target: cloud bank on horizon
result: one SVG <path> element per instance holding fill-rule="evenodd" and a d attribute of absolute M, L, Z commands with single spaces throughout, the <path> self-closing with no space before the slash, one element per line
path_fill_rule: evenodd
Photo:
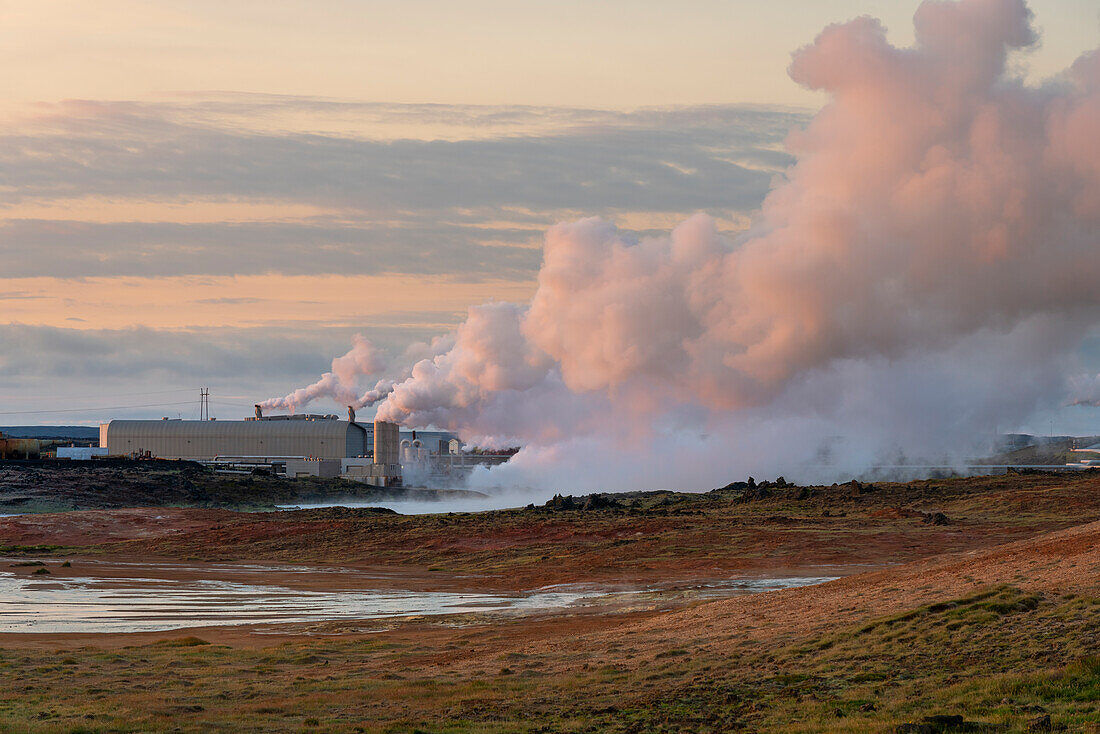
<path fill-rule="evenodd" d="M 138 102 L 71 101 L 33 106 L 0 122 L 0 346 L 0 371 L 5 377 L 0 398 L 16 408 L 51 408 L 60 413 L 6 418 L 18 422 L 57 421 L 66 409 L 127 402 L 95 396 L 209 384 L 219 417 L 248 415 L 257 398 L 312 381 L 356 331 L 366 329 L 378 351 L 396 364 L 410 342 L 428 341 L 459 324 L 471 302 L 529 299 L 540 262 L 540 235 L 555 221 L 593 212 L 616 219 L 632 233 L 656 232 L 695 209 L 715 215 L 725 232 L 743 230 L 775 175 L 791 161 L 780 145 L 787 129 L 806 116 L 798 111 L 738 106 L 646 109 L 627 112 L 562 108 L 393 104 L 227 93 L 182 95 Z M 65 420 L 161 416 L 160 410 L 78 413 Z"/>
<path fill-rule="evenodd" d="M 733 471 L 814 475 L 827 462 L 842 473 L 904 455 L 939 459 L 979 448 L 978 440 L 1064 399 L 1076 349 L 1100 312 L 1100 53 L 1083 55 L 1058 81 L 1031 87 L 1011 73 L 1010 54 L 1038 42 L 1024 0 L 928 1 L 915 13 L 915 45 L 894 48 L 880 23 L 869 16 L 829 27 L 794 56 L 789 72 L 798 83 L 828 93 L 829 103 L 788 144 L 797 161 L 764 200 L 759 219 L 747 234 L 730 239 L 705 214 L 691 217 L 666 236 L 634 236 L 596 217 L 554 226 L 547 232 L 537 290 L 529 304 L 493 303 L 472 308 L 450 343 L 412 366 L 378 408 L 378 416 L 409 425 L 434 425 L 484 443 L 522 442 L 526 448 L 511 463 L 479 478 L 481 482 L 600 489 L 718 486 Z"/>

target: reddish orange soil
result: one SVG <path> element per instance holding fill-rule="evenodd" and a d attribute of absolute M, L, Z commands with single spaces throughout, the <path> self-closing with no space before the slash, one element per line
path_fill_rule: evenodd
<path fill-rule="evenodd" d="M 208 529 L 238 514 L 225 510 L 213 510 L 166 508 L 134 508 L 136 509 L 91 510 L 61 513 L 31 514 L 0 518 L 0 545 L 38 545 L 87 546 L 124 540 L 159 538 L 170 535 Z"/>
<path fill-rule="evenodd" d="M 613 629 L 612 638 L 629 622 L 635 634 L 698 634 L 698 627 L 783 635 L 910 606 L 987 583 L 1095 584 L 1100 564 L 1095 558 L 1098 524 L 1060 531 L 1071 524 L 1100 519 L 1100 478 L 1091 472 L 1074 475 L 1019 475 L 862 487 L 813 488 L 808 497 L 798 488 L 788 488 L 768 498 L 745 502 L 736 495 L 679 495 L 624 510 L 550 512 L 542 510 L 430 516 L 379 515 L 338 509 L 257 514 L 201 509 L 150 509 L 100 510 L 0 518 L 0 544 L 11 546 L 58 545 L 72 569 L 50 568 L 56 575 L 150 575 L 184 579 L 233 577 L 232 563 L 285 564 L 349 568 L 375 576 L 355 581 L 340 577 L 341 588 L 390 587 L 483 591 L 526 590 L 546 585 L 575 582 L 629 584 L 718 579 L 744 575 L 858 575 L 820 587 L 710 603 L 677 612 L 648 615 L 613 615 L 596 620 L 584 615 L 500 627 L 499 634 L 522 640 L 537 632 L 582 624 L 585 630 Z M 333 588 L 332 573 L 292 573 L 275 568 L 265 572 L 266 582 L 313 589 Z M 253 635 L 239 629 L 203 631 L 203 636 L 252 644 Z M 340 632 L 339 624 L 286 628 L 287 635 Z M 385 634 L 449 634 L 390 622 L 399 629 Z M 927 522 L 933 509 L 949 516 L 945 526 Z M 255 644 L 271 644 L 279 635 L 256 638 Z M 126 564 L 159 562 L 157 570 Z"/>
<path fill-rule="evenodd" d="M 848 624 L 965 594 L 990 585 L 1013 582 L 1030 590 L 1063 593 L 1095 593 L 1100 583 L 1100 521 L 990 548 L 943 555 L 891 568 L 874 570 L 817 586 L 707 602 L 672 611 L 654 610 L 607 615 L 575 613 L 535 616 L 519 622 L 487 619 L 377 620 L 364 635 L 364 623 L 335 622 L 263 627 L 211 627 L 167 632 L 111 635 L 0 635 L 0 645 L 10 648 L 58 649 L 91 646 L 113 648 L 147 644 L 159 640 L 196 635 L 207 641 L 252 649 L 332 635 L 345 639 L 368 638 L 409 645 L 426 651 L 407 665 L 412 669 L 432 670 L 434 674 L 471 674 L 495 666 L 506 655 L 536 656 L 553 664 L 552 672 L 581 671 L 594 661 L 610 666 L 629 658 L 631 667 L 643 666 L 668 649 L 689 648 L 720 655 L 750 639 L 774 643 L 803 638 Z M 457 650 L 451 642 L 464 640 Z"/>

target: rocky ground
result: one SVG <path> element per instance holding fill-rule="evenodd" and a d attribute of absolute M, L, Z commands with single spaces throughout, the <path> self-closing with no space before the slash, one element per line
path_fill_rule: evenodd
<path fill-rule="evenodd" d="M 1068 474 L 1011 474 L 993 477 L 886 484 L 853 483 L 816 487 L 740 482 L 706 493 L 645 492 L 555 498 L 543 505 L 489 512 L 402 516 L 380 510 L 339 508 L 253 513 L 177 508 L 133 508 L 0 518 L 0 546 L 62 546 L 99 554 L 221 561 L 259 561 L 383 565 L 453 574 L 478 574 L 485 585 L 516 590 L 557 583 L 671 580 L 724 577 L 746 572 L 777 572 L 817 565 L 846 567 L 848 573 L 872 566 L 901 563 L 942 553 L 985 547 L 1100 518 L 1100 471 Z M 256 480 L 256 491 L 267 483 Z"/>
<path fill-rule="evenodd" d="M 280 505 L 332 502 L 337 500 L 362 502 L 389 499 L 436 499 L 443 496 L 460 497 L 466 495 L 464 491 L 403 490 L 382 490 L 344 479 L 303 478 L 290 480 L 260 473 L 240 476 L 215 474 L 200 464 L 186 461 L 137 461 L 113 459 L 81 462 L 47 460 L 37 461 L 0 461 L 0 514 L 35 513 L 108 508 L 173 507 L 223 508 L 246 511 L 272 509 Z"/>
<path fill-rule="evenodd" d="M 0 541 L 9 555 L 34 555 L 60 574 L 60 564 L 125 558 L 338 564 L 404 571 L 427 588 L 457 578 L 477 589 L 527 589 L 548 583 L 683 580 L 843 565 L 845 577 L 825 585 L 678 606 L 595 614 L 575 612 L 526 618 L 446 617 L 371 625 L 342 622 L 289 625 L 277 629 L 205 628 L 180 633 L 64 636 L 7 635 L 0 639 L 0 731 L 392 731 L 396 732 L 641 731 L 1100 731 L 1100 473 L 1071 474 L 1025 474 L 893 484 L 792 487 L 782 483 L 738 483 L 704 494 L 643 493 L 555 499 L 545 505 L 490 513 L 413 516 L 334 510 L 247 514 L 205 509 L 99 511 L 0 519 Z"/>

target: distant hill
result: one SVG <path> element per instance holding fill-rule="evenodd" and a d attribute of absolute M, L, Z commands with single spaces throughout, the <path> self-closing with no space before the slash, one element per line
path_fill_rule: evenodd
<path fill-rule="evenodd" d="M 94 426 L 62 426 L 40 425 L 38 426 L 0 426 L 0 432 L 13 438 L 64 439 L 78 439 L 82 440 L 99 439 L 99 428 Z"/>

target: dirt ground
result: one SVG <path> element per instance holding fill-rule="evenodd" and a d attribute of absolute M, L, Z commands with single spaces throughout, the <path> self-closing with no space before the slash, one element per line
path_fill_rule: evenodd
<path fill-rule="evenodd" d="M 995 545 L 1100 518 L 1100 471 L 1058 474 L 1012 474 L 993 477 L 886 484 L 852 484 L 812 487 L 737 484 L 703 494 L 660 492 L 554 499 L 542 506 L 489 512 L 407 516 L 367 509 L 330 508 L 314 510 L 244 513 L 212 509 L 160 507 L 81 511 L 0 518 L 0 547 L 44 546 L 56 553 L 216 562 L 279 562 L 391 568 L 414 575 L 476 576 L 478 588 L 519 591 L 560 583 L 638 583 L 726 577 L 748 573 L 781 573 L 816 566 L 844 567 L 845 573 Z"/>
<path fill-rule="evenodd" d="M 578 610 L 516 618 L 470 615 L 378 622 L 321 622 L 118 635 L 0 635 L 0 730 L 13 731 L 433 731 L 892 731 L 910 722 L 916 731 L 1098 731 L 1100 721 L 1100 474 L 1085 472 L 807 488 L 735 485 L 703 495 L 660 493 L 555 500 L 542 507 L 486 513 L 407 517 L 338 509 L 254 514 L 198 509 L 90 511 L 0 519 L 5 556 L 42 558 L 54 572 L 65 559 L 81 572 L 134 560 L 191 565 L 248 563 L 329 564 L 378 571 L 417 587 L 522 590 L 558 583 L 652 583 L 841 567 L 843 578 L 823 585 L 710 601 L 586 613 Z"/>

